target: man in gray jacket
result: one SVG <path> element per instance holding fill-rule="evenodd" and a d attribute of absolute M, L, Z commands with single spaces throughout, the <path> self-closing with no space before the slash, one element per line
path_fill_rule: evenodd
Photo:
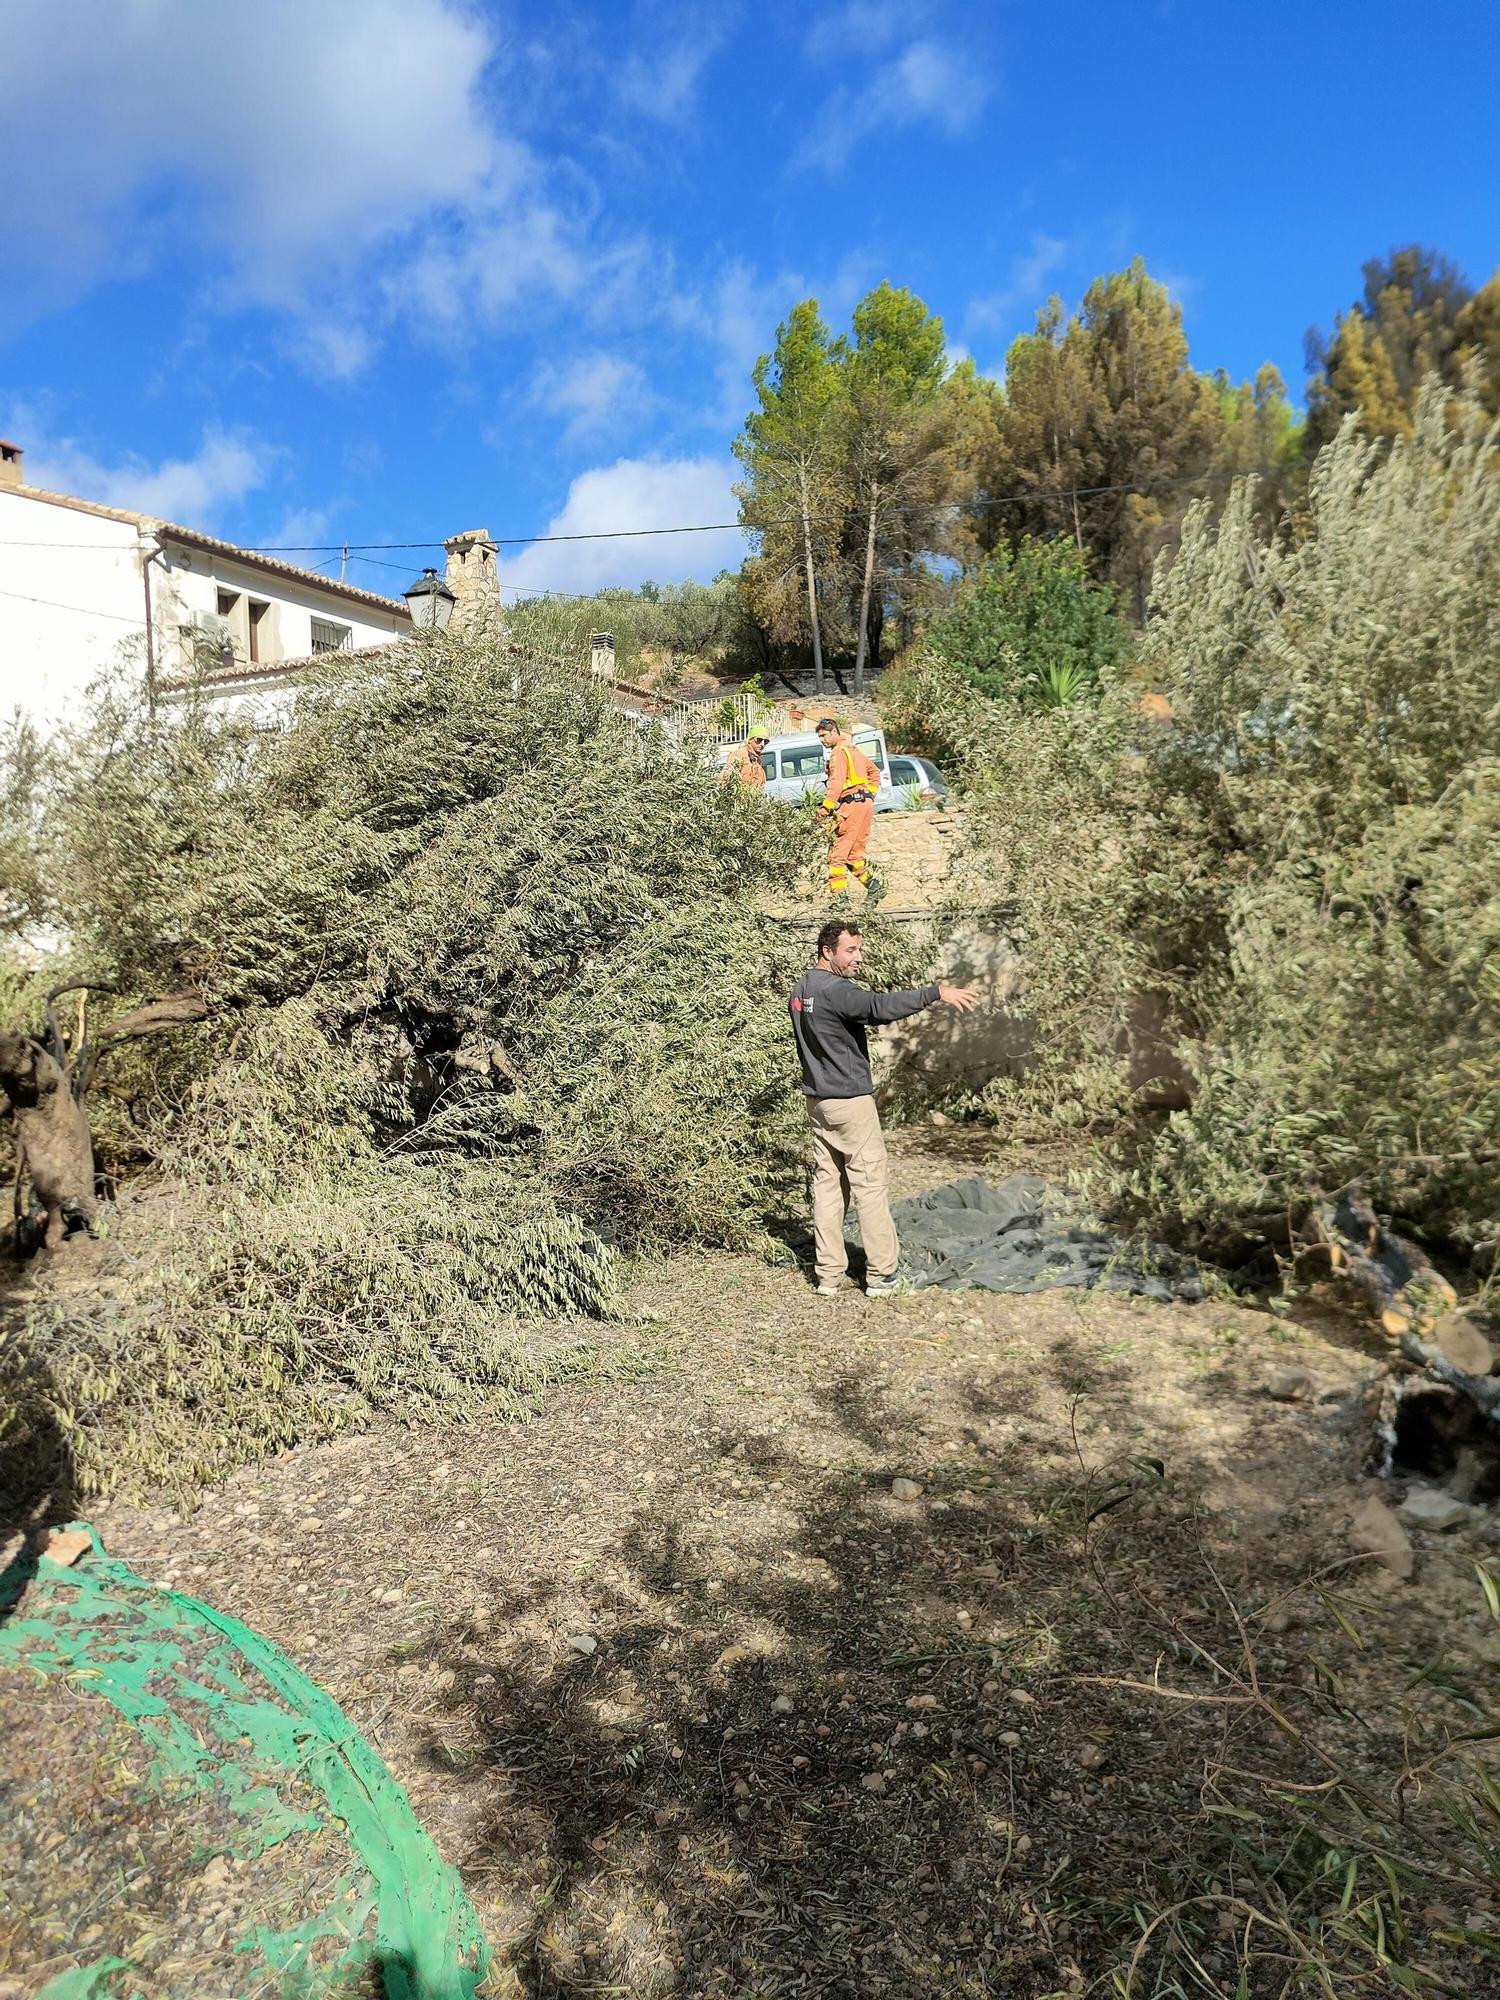
<path fill-rule="evenodd" d="M 843 1221 L 852 1195 L 866 1252 L 868 1297 L 884 1296 L 895 1290 L 899 1247 L 889 1203 L 887 1160 L 868 1056 L 867 1025 L 895 1022 L 940 1002 L 966 1012 L 978 1003 L 973 990 L 940 983 L 906 991 L 876 993 L 854 982 L 863 954 L 858 925 L 834 919 L 818 933 L 818 963 L 799 979 L 788 1000 L 812 1131 L 812 1198 L 817 1289 L 821 1296 L 836 1296 L 848 1272 Z"/>

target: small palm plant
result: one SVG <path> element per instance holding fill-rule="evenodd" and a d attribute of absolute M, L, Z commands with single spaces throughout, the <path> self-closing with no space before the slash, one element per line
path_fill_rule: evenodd
<path fill-rule="evenodd" d="M 1036 681 L 1041 705 L 1047 708 L 1066 708 L 1083 699 L 1094 683 L 1094 677 L 1087 668 L 1075 660 L 1065 659 L 1050 662 L 1042 668 Z"/>

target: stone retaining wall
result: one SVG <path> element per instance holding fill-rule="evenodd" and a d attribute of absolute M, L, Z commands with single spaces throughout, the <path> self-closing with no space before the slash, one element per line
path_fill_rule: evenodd
<path fill-rule="evenodd" d="M 963 885 L 957 870 L 963 831 L 962 810 L 877 814 L 868 855 L 883 892 L 875 906 L 880 916 L 930 931 L 934 977 L 978 989 L 982 1004 L 968 1015 L 937 1007 L 876 1034 L 876 1074 L 883 1085 L 913 1086 L 944 1095 L 981 1088 L 996 1077 L 1019 1072 L 1027 1064 L 1036 1041 L 1037 1024 L 1020 1011 L 1024 964 L 1001 915 L 965 920 Z M 1147 996 L 1134 1003 L 1124 1030 L 1129 1040 L 1132 1085 L 1150 1089 L 1157 1105 L 1170 1109 L 1187 1102 L 1187 1078 L 1163 1034 L 1160 1009 Z M 788 925 L 806 929 L 809 943 L 831 910 L 822 874 L 813 870 L 796 905 L 775 911 Z M 856 885 L 839 907 L 858 917 L 867 900 Z"/>

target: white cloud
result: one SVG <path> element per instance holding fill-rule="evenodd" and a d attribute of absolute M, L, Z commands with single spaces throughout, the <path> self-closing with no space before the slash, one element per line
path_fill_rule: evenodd
<path fill-rule="evenodd" d="M 952 137 L 969 129 L 989 94 L 989 86 L 972 53 L 963 43 L 925 37 L 914 39 L 874 65 L 860 84 L 837 89 L 819 113 L 793 163 L 836 171 L 844 166 L 856 146 L 869 137 L 928 123 Z"/>
<path fill-rule="evenodd" d="M 257 9 L 191 0 L 84 0 L 52 10 L 31 0 L 0 0 L 0 47 L 6 48 L 6 109 L 0 124 L 0 185 L 46 189 L 46 200 L 9 203 L 0 215 L 0 250 L 8 276 L 0 317 L 18 322 L 107 280 L 178 260 L 204 272 L 214 306 L 266 306 L 289 317 L 278 344 L 313 375 L 344 380 L 366 368 L 393 321 L 455 341 L 535 320 L 560 303 L 591 324 L 639 287 L 649 253 L 639 241 L 605 242 L 593 182 L 562 158 L 546 161 L 498 123 L 488 71 L 495 58 L 494 31 L 470 0 L 265 0 Z"/>
<path fill-rule="evenodd" d="M 846 0 L 846 4 L 829 9 L 813 20 L 805 37 L 805 52 L 812 62 L 830 63 L 848 59 L 852 52 L 878 53 L 897 41 L 923 10 L 906 0 Z"/>
<path fill-rule="evenodd" d="M 1050 280 L 1069 258 L 1070 246 L 1066 240 L 1039 233 L 1033 236 L 1028 250 L 1013 260 L 1004 286 L 969 303 L 965 320 L 971 331 L 1013 332 L 1018 318 L 1029 322 L 1046 302 Z"/>
<path fill-rule="evenodd" d="M 212 425 L 204 428 L 198 450 L 192 456 L 153 463 L 133 453 L 114 463 L 102 461 L 72 438 L 38 435 L 33 413 L 22 410 L 7 419 L 14 427 L 8 432 L 26 447 L 25 474 L 30 485 L 146 514 L 183 525 L 211 531 L 220 512 L 266 484 L 280 466 L 284 455 L 245 429 L 228 430 Z"/>
<path fill-rule="evenodd" d="M 583 472 L 572 481 L 564 505 L 548 524 L 548 535 L 577 535 L 734 522 L 739 507 L 731 489 L 737 472 L 732 461 L 706 456 L 671 460 L 627 458 Z M 585 593 L 612 585 L 636 586 L 644 579 L 708 578 L 724 567 L 737 567 L 746 552 L 743 532 L 733 527 L 708 534 L 666 535 L 654 538 L 532 544 L 511 561 L 502 553 L 501 581 L 503 595 L 556 591 Z"/>
<path fill-rule="evenodd" d="M 550 306 L 566 305 L 570 325 L 598 329 L 639 323 L 656 309 L 661 258 L 643 237 L 602 242 L 577 216 L 587 206 L 580 195 L 575 211 L 549 198 L 538 171 L 527 166 L 504 197 L 485 193 L 453 227 L 431 229 L 391 266 L 379 289 L 380 316 L 414 322 L 420 330 L 457 342 L 469 340 L 476 327 L 502 333 L 534 328 Z"/>
<path fill-rule="evenodd" d="M 568 363 L 546 362 L 535 372 L 528 401 L 534 406 L 566 421 L 565 441 L 571 441 L 636 424 L 654 406 L 655 398 L 638 363 L 604 351 L 578 356 Z"/>
<path fill-rule="evenodd" d="M 1201 288 L 1201 282 L 1196 276 L 1177 270 L 1163 270 L 1159 275 L 1159 281 L 1166 289 L 1172 301 L 1185 310 L 1193 305 Z"/>
<path fill-rule="evenodd" d="M 703 291 L 673 293 L 665 303 L 670 325 L 702 341 L 712 353 L 717 394 L 700 416 L 704 425 L 738 430 L 753 403 L 752 373 L 756 360 L 773 347 L 776 328 L 799 299 L 816 297 L 823 319 L 835 332 L 846 325 L 858 296 L 874 282 L 876 264 L 866 252 L 848 252 L 833 270 L 820 275 L 784 270 L 762 275 L 741 259 L 726 264 Z"/>
<path fill-rule="evenodd" d="M 286 352 L 311 375 L 335 381 L 350 381 L 361 373 L 373 356 L 376 342 L 365 328 L 347 321 L 340 323 L 315 317 L 301 322 L 282 344 Z"/>
<path fill-rule="evenodd" d="M 299 507 L 288 511 L 258 546 L 288 550 L 302 551 L 296 559 L 310 561 L 311 554 L 320 548 L 326 549 L 330 541 L 330 525 L 332 510 L 325 507 Z"/>
<path fill-rule="evenodd" d="M 687 0 L 687 4 L 661 4 L 638 6 L 631 33 L 633 48 L 616 77 L 615 88 L 622 103 L 632 111 L 663 122 L 679 119 L 693 108 L 702 75 L 737 26 L 740 9 L 721 0 Z"/>
<path fill-rule="evenodd" d="M 481 112 L 477 88 L 491 49 L 485 29 L 450 0 L 266 0 L 255 9 L 182 0 L 89 0 L 53 10 L 26 0 L 0 0 L 0 36 L 6 49 L 6 116 L 0 127 L 0 181 L 47 191 L 45 200 L 10 203 L 1 238 L 11 271 L 24 267 L 34 283 L 65 295 L 165 248 L 208 244 L 224 256 L 232 285 L 250 298 L 277 304 L 304 300 L 348 277 L 368 252 L 439 204 L 467 202 L 492 179 L 501 163 Z"/>

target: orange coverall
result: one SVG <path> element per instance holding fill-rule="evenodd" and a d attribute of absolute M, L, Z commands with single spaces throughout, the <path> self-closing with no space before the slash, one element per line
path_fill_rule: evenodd
<path fill-rule="evenodd" d="M 837 894 L 847 890 L 849 876 L 867 887 L 870 873 L 864 857 L 873 822 L 874 796 L 881 784 L 880 768 L 851 742 L 841 739 L 830 752 L 827 788 L 821 809 L 834 816 L 837 832 L 829 857 L 829 892 Z"/>
<path fill-rule="evenodd" d="M 728 784 L 736 779 L 743 788 L 754 791 L 765 790 L 767 777 L 758 752 L 752 752 L 747 744 L 740 746 L 727 756 L 720 782 Z"/>

